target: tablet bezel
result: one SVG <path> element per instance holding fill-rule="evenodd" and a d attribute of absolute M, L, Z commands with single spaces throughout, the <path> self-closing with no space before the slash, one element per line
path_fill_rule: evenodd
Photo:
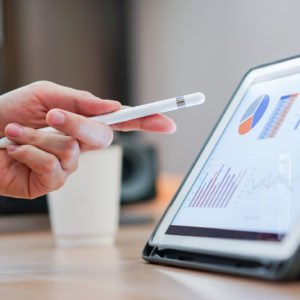
<path fill-rule="evenodd" d="M 157 227 L 149 243 L 160 248 L 177 249 L 199 252 L 210 252 L 224 254 L 244 256 L 256 258 L 262 258 L 279 260 L 286 259 L 295 251 L 300 242 L 300 222 L 296 224 L 288 234 L 284 237 L 282 241 L 276 242 L 272 241 L 242 240 L 206 237 L 198 237 L 171 235 L 165 233 L 193 184 L 201 169 L 205 164 L 211 153 L 241 101 L 251 85 L 257 83 L 274 79 L 298 73 L 300 73 L 300 56 L 290 58 L 254 68 L 247 72 L 240 83 L 214 129 L 205 144 L 176 194 Z"/>

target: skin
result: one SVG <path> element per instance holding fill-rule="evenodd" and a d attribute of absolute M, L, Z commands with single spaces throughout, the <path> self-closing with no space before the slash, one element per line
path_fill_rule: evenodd
<path fill-rule="evenodd" d="M 0 137 L 6 136 L 16 144 L 0 150 L 0 195 L 22 198 L 33 199 L 60 188 L 65 182 L 70 174 L 77 169 L 79 156 L 82 152 L 104 148 L 109 146 L 113 139 L 113 130 L 126 131 L 138 130 L 162 133 L 173 133 L 176 129 L 175 123 L 167 117 L 162 115 L 155 115 L 113 125 L 111 127 L 88 119 L 87 116 L 100 115 L 121 109 L 121 105 L 118 101 L 100 99 L 88 92 L 69 88 L 45 81 L 40 81 L 20 88 L 0 96 Z M 50 126 L 65 134 L 53 133 L 44 133 L 35 129 Z"/>

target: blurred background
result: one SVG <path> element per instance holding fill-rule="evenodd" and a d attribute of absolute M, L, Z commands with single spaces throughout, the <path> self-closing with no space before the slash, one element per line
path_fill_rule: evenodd
<path fill-rule="evenodd" d="M 6 91 L 37 80 L 50 80 L 60 84 L 90 91 L 104 98 L 117 99 L 128 105 L 135 105 L 198 91 L 205 93 L 207 98 L 206 104 L 198 108 L 171 113 L 179 126 L 176 134 L 168 136 L 149 134 L 123 135 L 117 139 L 126 144 L 138 143 L 143 145 L 140 152 L 148 152 L 148 160 L 157 162 L 157 169 L 151 171 L 153 176 L 158 173 L 185 174 L 199 151 L 223 110 L 244 73 L 250 68 L 257 65 L 300 53 L 300 39 L 298 39 L 298 25 L 300 2 L 296 0 L 256 0 L 248 1 L 226 0 L 55 0 L 1 0 L 0 5 L 1 16 L 0 31 L 0 88 L 2 93 Z M 129 159 L 124 165 L 130 166 L 130 153 Z M 126 174 L 130 177 L 130 170 Z"/>

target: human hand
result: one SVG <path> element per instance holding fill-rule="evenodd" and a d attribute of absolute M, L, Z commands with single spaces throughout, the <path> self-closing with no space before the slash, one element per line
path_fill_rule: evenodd
<path fill-rule="evenodd" d="M 31 84 L 5 94 L 0 97 L 0 136 L 5 136 L 17 144 L 0 150 L 0 195 L 32 199 L 59 188 L 63 185 L 70 173 L 76 170 L 80 153 L 84 151 L 107 147 L 113 141 L 113 133 L 112 129 L 125 131 L 134 130 L 154 131 L 164 133 L 170 133 L 175 131 L 176 127 L 172 120 L 162 115 L 151 116 L 114 125 L 111 127 L 91 120 L 85 117 L 108 113 L 120 109 L 121 105 L 118 101 L 103 100 L 85 91 L 81 91 L 61 86 L 50 82 L 43 81 Z M 46 126 L 50 126 L 65 134 L 51 133 L 45 133 L 35 129 Z"/>

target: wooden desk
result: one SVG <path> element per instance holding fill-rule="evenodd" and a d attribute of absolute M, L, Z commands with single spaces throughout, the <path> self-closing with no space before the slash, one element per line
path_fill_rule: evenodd
<path fill-rule="evenodd" d="M 142 248 L 153 226 L 130 226 L 121 228 L 116 247 L 110 247 L 83 249 L 55 249 L 50 232 L 11 234 L 0 237 L 0 297 L 7 300 L 22 299 L 41 299 L 45 300 L 52 299 L 111 299 L 133 300 L 154 299 L 231 299 L 252 299 L 273 299 L 300 299 L 300 283 L 278 284 L 209 273 L 183 270 L 148 264 L 143 261 L 140 256 Z"/>
<path fill-rule="evenodd" d="M 54 247 L 52 237 L 49 231 L 0 234 L 0 299 L 6 300 L 23 299 L 59 300 L 80 299 L 86 300 L 93 299 L 120 299 L 124 300 L 165 299 L 175 300 L 180 299 L 215 299 L 219 300 L 228 299 L 258 300 L 260 299 L 285 300 L 300 299 L 300 283 L 273 283 L 230 276 L 165 267 L 146 263 L 141 258 L 141 251 L 153 228 L 153 224 L 147 225 L 123 226 L 120 230 L 116 245 L 110 247 L 79 249 L 58 249 Z"/>

